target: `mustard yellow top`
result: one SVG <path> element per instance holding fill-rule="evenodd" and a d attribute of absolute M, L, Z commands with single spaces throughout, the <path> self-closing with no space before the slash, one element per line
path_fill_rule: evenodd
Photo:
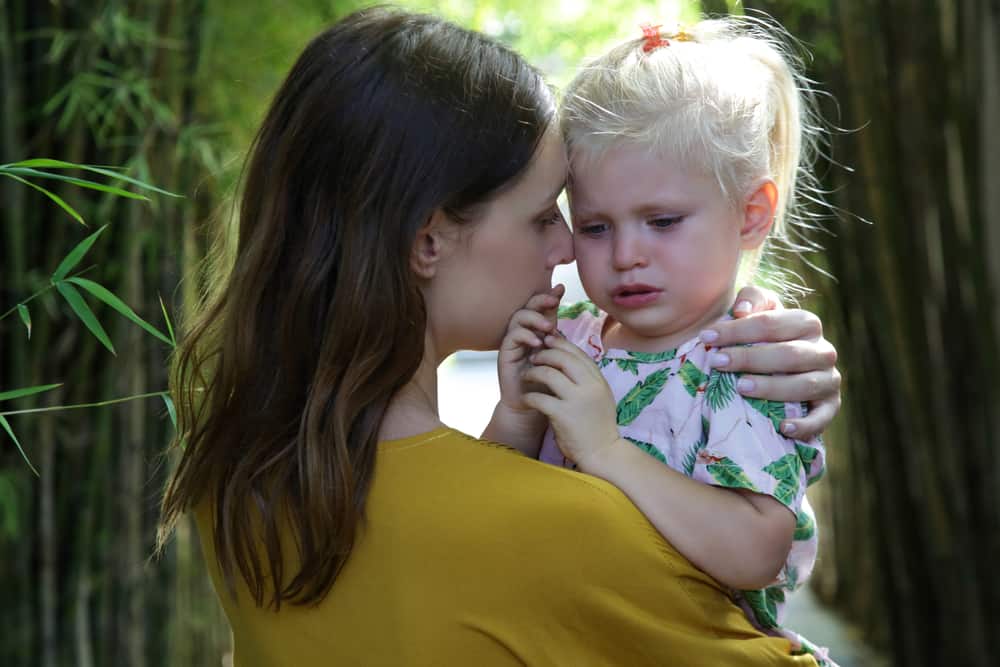
<path fill-rule="evenodd" d="M 790 656 L 788 640 L 761 635 L 715 581 L 680 556 L 618 489 L 600 479 L 531 460 L 511 449 L 443 428 L 415 437 L 381 442 L 364 527 L 350 558 L 326 598 L 316 607 L 283 604 L 279 613 L 255 607 L 243 589 L 234 603 L 223 588 L 212 549 L 210 511 L 204 504 L 195 512 L 208 566 L 233 630 L 236 667 L 380 666 L 622 665 L 626 666 L 661 665 L 685 667 L 732 665 L 815 666 L 811 656 Z"/>

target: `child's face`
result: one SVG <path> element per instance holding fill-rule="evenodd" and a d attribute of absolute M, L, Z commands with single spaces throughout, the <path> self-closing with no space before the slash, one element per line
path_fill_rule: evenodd
<path fill-rule="evenodd" d="M 590 298 L 622 325 L 616 330 L 614 347 L 662 349 L 679 345 L 726 312 L 733 297 L 741 250 L 741 212 L 727 201 L 715 179 L 687 169 L 676 161 L 654 155 L 638 147 L 616 146 L 597 159 L 572 162 L 569 196 L 575 254 L 582 283 Z"/>

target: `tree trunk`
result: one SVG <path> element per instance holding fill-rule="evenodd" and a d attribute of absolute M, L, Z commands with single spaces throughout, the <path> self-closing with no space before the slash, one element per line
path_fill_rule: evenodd
<path fill-rule="evenodd" d="M 1000 503 L 996 502 L 1000 481 L 995 434 L 1000 426 L 1000 392 L 994 380 L 1000 370 L 1000 195 L 996 180 L 1000 168 L 998 30 L 1000 6 L 988 0 L 958 3 L 953 0 L 820 2 L 807 7 L 785 0 L 753 3 L 776 16 L 796 36 L 821 48 L 809 72 L 836 96 L 843 114 L 836 124 L 857 129 L 834 137 L 834 157 L 858 170 L 853 176 L 835 168 L 827 178 L 834 203 L 874 224 L 846 216 L 831 225 L 837 236 L 826 241 L 825 264 L 839 282 L 818 280 L 828 330 L 840 350 L 845 383 L 845 407 L 837 439 L 829 441 L 834 542 L 832 599 L 901 665 L 979 667 L 996 664 L 994 639 L 1000 629 Z"/>

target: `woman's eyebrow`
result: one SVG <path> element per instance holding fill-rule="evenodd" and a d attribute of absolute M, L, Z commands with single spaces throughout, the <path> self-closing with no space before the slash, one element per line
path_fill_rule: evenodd
<path fill-rule="evenodd" d="M 563 181 L 550 195 L 543 200 L 545 202 L 539 207 L 538 214 L 543 213 L 553 206 L 553 200 L 557 200 L 559 195 L 566 188 L 566 181 Z"/>
<path fill-rule="evenodd" d="M 554 200 L 552 199 L 557 199 L 560 194 L 566 187 L 567 181 L 564 179 L 555 189 L 552 193 L 546 200 L 547 201 Z"/>

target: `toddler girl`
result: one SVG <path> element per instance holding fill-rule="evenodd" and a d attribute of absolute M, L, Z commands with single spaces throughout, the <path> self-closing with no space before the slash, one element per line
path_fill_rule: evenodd
<path fill-rule="evenodd" d="M 615 396 L 618 432 L 635 447 L 610 448 L 601 475 L 624 490 L 668 541 L 696 565 L 733 590 L 735 598 L 758 629 L 790 639 L 794 652 L 812 653 L 820 665 L 833 665 L 823 650 L 782 626 L 784 599 L 810 575 L 816 556 L 816 526 L 804 492 L 824 471 L 824 448 L 819 440 L 800 441 L 779 429 L 784 420 L 801 416 L 801 405 L 746 398 L 737 393 L 740 376 L 715 369 L 726 361 L 712 357 L 712 324 L 728 317 L 737 282 L 753 275 L 768 236 L 781 236 L 794 203 L 810 137 L 804 84 L 773 31 L 760 21 L 732 18 L 703 21 L 683 31 L 645 27 L 643 36 L 616 47 L 581 72 L 569 86 L 561 111 L 561 127 L 570 159 L 569 200 L 578 270 L 590 301 L 559 309 L 558 330 L 595 361 Z M 573 375 L 546 349 L 531 355 L 537 365 L 524 376 L 560 393 L 549 366 Z M 560 432 L 554 420 L 542 443 L 540 459 L 560 465 L 575 465 L 555 443 Z M 545 402 L 527 395 L 524 402 L 551 417 Z M 524 343 L 527 327 L 512 326 L 509 336 Z"/>

